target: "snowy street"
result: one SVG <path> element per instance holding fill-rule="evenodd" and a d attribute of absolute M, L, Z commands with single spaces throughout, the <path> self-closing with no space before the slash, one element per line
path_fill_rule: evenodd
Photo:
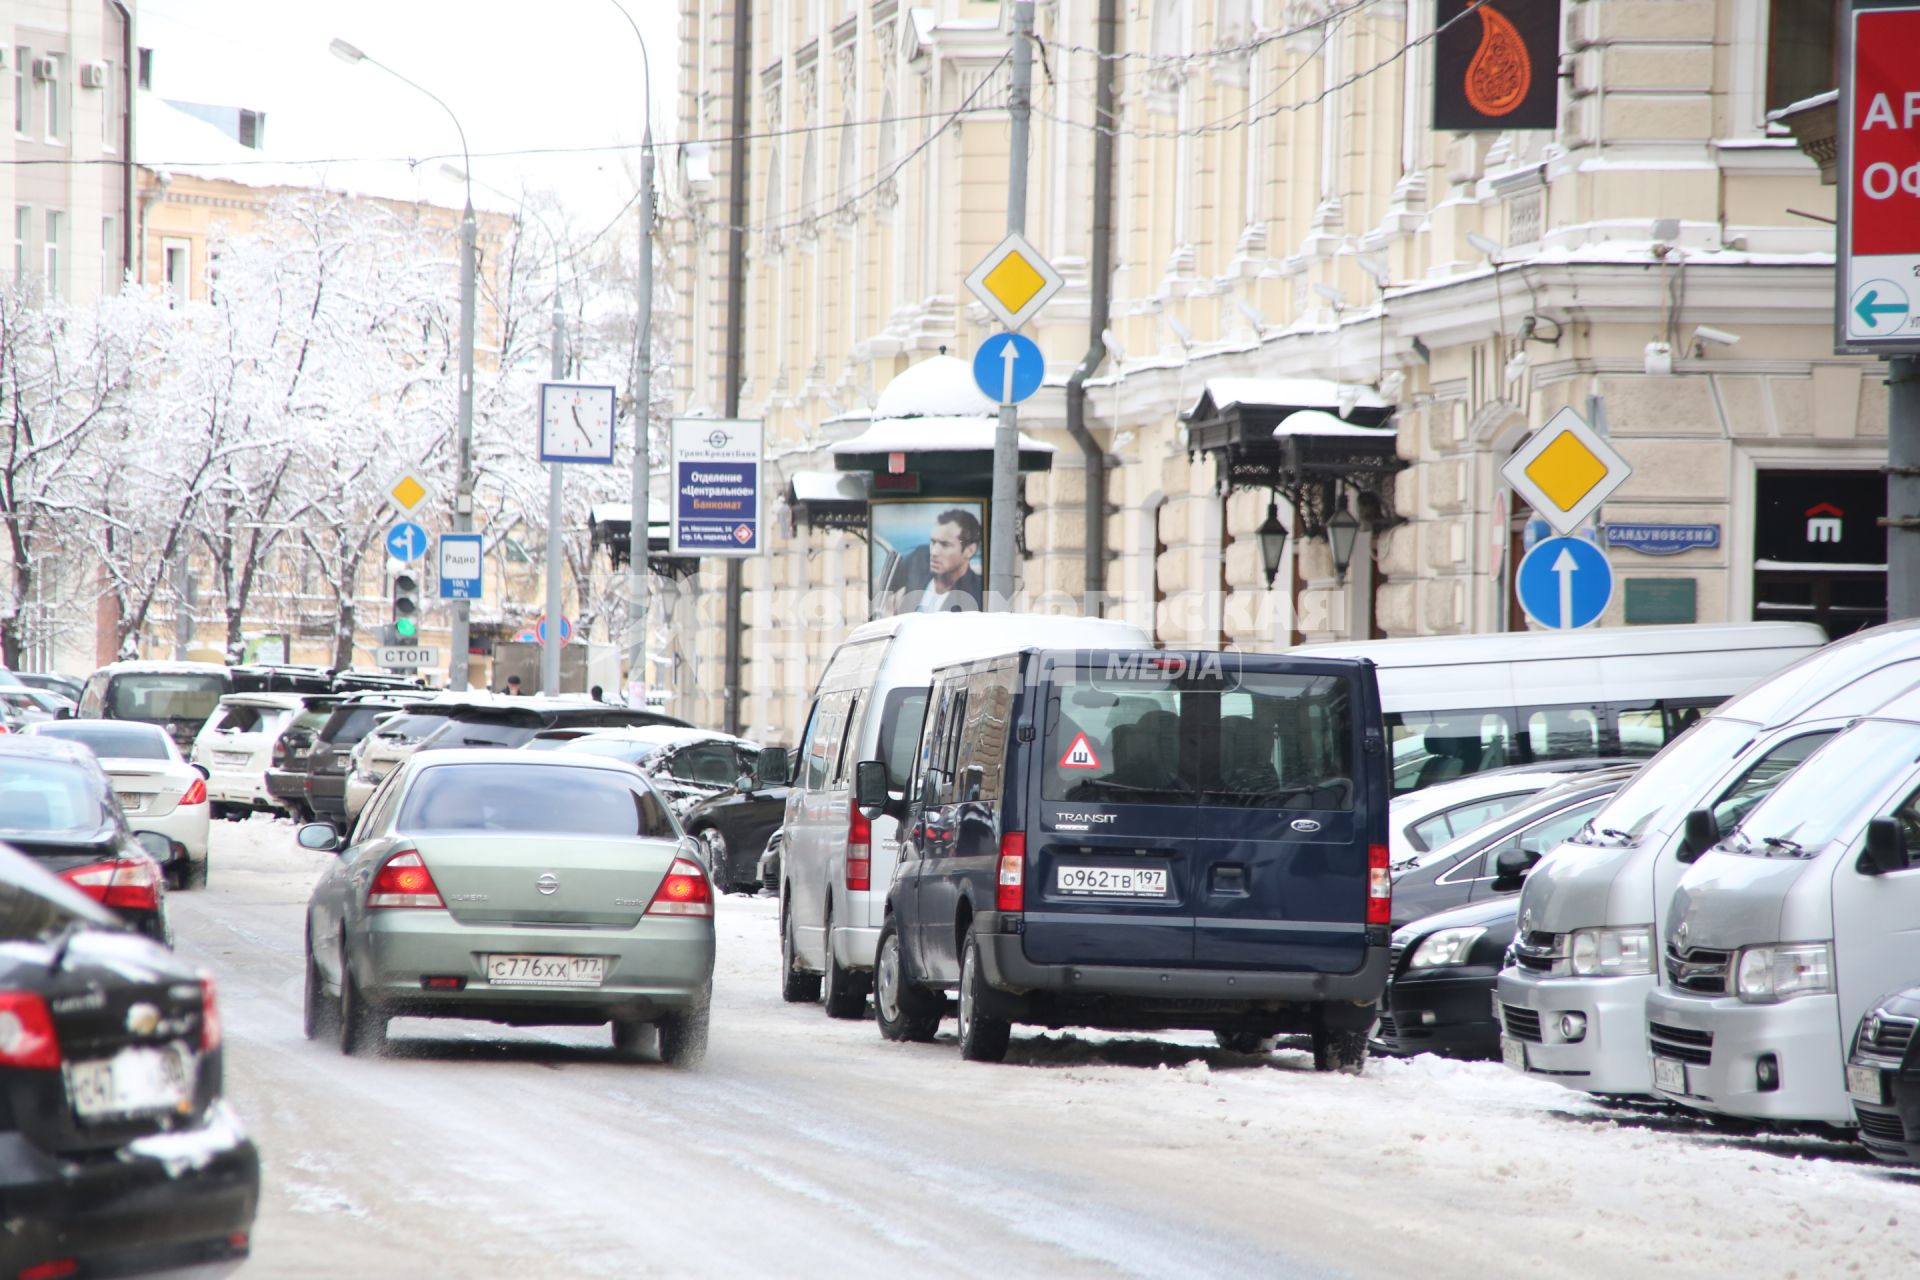
<path fill-rule="evenodd" d="M 484 1024 L 396 1020 L 391 1054 L 354 1060 L 301 1036 L 300 927 L 310 885 L 329 856 L 296 849 L 287 822 L 215 823 L 210 888 L 169 897 L 181 953 L 212 970 L 223 994 L 229 1095 L 262 1150 L 264 1193 L 247 1276 L 789 1275 L 1578 1276 L 1648 1270 L 1686 1276 L 1915 1274 L 1920 1177 L 1878 1165 L 1854 1144 L 1708 1127 L 1693 1117 L 1607 1108 L 1487 1064 L 1373 1061 L 1362 1078 L 1314 1075 L 1304 1052 L 1249 1058 L 1214 1049 L 1210 1036 L 1112 1037 L 1018 1031 L 1006 1066 L 963 1064 L 948 1032 L 936 1046 L 885 1044 L 870 1022 L 839 1022 L 777 998 L 774 900 L 724 898 L 711 1054 L 695 1073 L 614 1060 L 605 1029 L 521 1031 Z"/>

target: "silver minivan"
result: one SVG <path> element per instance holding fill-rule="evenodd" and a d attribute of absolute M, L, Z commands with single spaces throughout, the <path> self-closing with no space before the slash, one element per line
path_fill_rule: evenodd
<path fill-rule="evenodd" d="M 816 692 L 797 752 L 781 833 L 781 943 L 783 999 L 797 1003 L 820 999 L 824 977 L 826 1011 L 833 1017 L 863 1016 L 885 903 L 898 846 L 897 821 L 888 815 L 866 818 L 850 799 L 856 763 L 871 759 L 886 763 L 890 789 L 903 797 L 919 740 L 933 670 L 947 664 L 1027 648 L 1150 649 L 1151 641 L 1137 625 L 1095 618 L 1016 614 L 948 613 L 900 615 L 859 625 L 833 652 Z"/>
<path fill-rule="evenodd" d="M 1748 813 L 1738 828 L 1687 870 L 1675 892 L 1662 941 L 1664 982 L 1646 1001 L 1654 1094 L 1693 1107 L 1736 1116 L 1853 1126 L 1857 1121 L 1848 1099 L 1847 1043 L 1863 1015 L 1882 994 L 1920 973 L 1920 868 L 1912 856 L 1920 847 L 1920 690 L 1895 700 L 1828 742 Z M 1876 1103 L 1882 1082 L 1875 1071 L 1870 1081 Z"/>
<path fill-rule="evenodd" d="M 1519 899 L 1520 929 L 1497 990 L 1506 1036 L 1502 1054 L 1509 1067 L 1575 1089 L 1598 1094 L 1647 1095 L 1653 1090 L 1645 1039 L 1645 1001 L 1657 984 L 1658 948 L 1669 902 L 1686 866 L 1788 773 L 1834 735 L 1920 683 L 1920 622 L 1904 622 L 1867 630 L 1823 648 L 1717 709 L 1658 756 L 1579 832 L 1533 870 Z M 1713 822 L 1688 836 L 1687 814 L 1704 808 Z"/>

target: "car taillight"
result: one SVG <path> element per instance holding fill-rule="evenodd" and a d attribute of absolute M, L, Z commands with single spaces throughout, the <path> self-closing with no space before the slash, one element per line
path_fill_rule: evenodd
<path fill-rule="evenodd" d="M 378 870 L 369 889 L 367 902 L 368 908 L 417 908 L 444 909 L 445 905 L 430 872 L 415 849 L 404 849 L 389 857 Z"/>
<path fill-rule="evenodd" d="M 203 999 L 200 1045 L 202 1052 L 209 1052 L 219 1047 L 223 1038 L 223 1028 L 218 1008 L 216 988 L 212 977 L 203 975 L 200 980 Z"/>
<path fill-rule="evenodd" d="M 32 992 L 0 991 L 0 1066 L 30 1069 L 58 1069 L 62 1062 L 62 1055 L 47 1005 L 41 996 Z"/>
<path fill-rule="evenodd" d="M 15 1280 L 63 1280 L 78 1274 L 79 1264 L 77 1260 L 69 1257 L 56 1259 L 30 1266 L 18 1272 Z"/>
<path fill-rule="evenodd" d="M 871 861 L 871 823 L 857 805 L 850 805 L 845 886 L 850 891 L 870 891 Z"/>
<path fill-rule="evenodd" d="M 162 873 L 158 863 L 143 856 L 94 863 L 60 872 L 61 877 L 95 900 L 110 908 L 141 910 L 152 910 L 158 907 Z"/>
<path fill-rule="evenodd" d="M 996 910 L 1006 912 L 1019 912 L 1024 910 L 1024 875 L 1026 844 L 1024 832 L 1008 832 L 1001 836 L 996 889 Z"/>
<path fill-rule="evenodd" d="M 1368 856 L 1369 878 L 1366 923 L 1383 925 L 1391 923 L 1391 895 L 1390 854 L 1387 845 L 1369 845 Z"/>
<path fill-rule="evenodd" d="M 711 889 L 704 871 L 698 864 L 686 858 L 677 857 L 656 892 L 646 914 L 709 917 L 713 915 L 713 902 Z"/>
<path fill-rule="evenodd" d="M 204 779 L 196 777 L 181 798 L 179 804 L 189 806 L 205 803 L 207 799 L 207 791 Z"/>

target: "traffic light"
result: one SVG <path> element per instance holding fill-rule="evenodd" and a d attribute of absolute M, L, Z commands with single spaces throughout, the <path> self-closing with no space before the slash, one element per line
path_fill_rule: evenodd
<path fill-rule="evenodd" d="M 418 581 L 411 573 L 402 572 L 395 575 L 392 590 L 392 615 L 395 635 L 402 644 L 411 644 L 418 636 Z"/>

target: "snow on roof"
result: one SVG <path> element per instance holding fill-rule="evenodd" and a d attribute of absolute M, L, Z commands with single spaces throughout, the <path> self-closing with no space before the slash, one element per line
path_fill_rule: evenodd
<path fill-rule="evenodd" d="M 631 503 L 600 503 L 591 505 L 589 512 L 589 520 L 595 524 L 614 523 L 631 524 Z M 649 532 L 663 535 L 670 525 L 670 520 L 649 518 Z"/>
<path fill-rule="evenodd" d="M 993 451 L 997 422 L 994 418 L 928 416 L 913 418 L 879 420 L 858 436 L 829 446 L 836 457 L 899 452 L 940 452 Z M 1018 446 L 1021 451 L 1053 454 L 1056 447 L 1020 433 Z"/>
<path fill-rule="evenodd" d="M 101 670 L 110 674 L 229 674 L 229 668 L 221 664 L 204 662 L 135 659 L 110 664 Z"/>
<path fill-rule="evenodd" d="M 1385 409 L 1390 405 L 1373 389 L 1361 384 L 1344 384 L 1330 379 L 1298 378 L 1219 377 L 1208 379 L 1188 415 L 1198 411 L 1200 400 L 1210 396 L 1217 412 L 1235 405 L 1310 408 L 1340 411 L 1343 393 L 1356 408 Z"/>
<path fill-rule="evenodd" d="M 917 417 L 954 417 L 976 415 L 990 417 L 997 414 L 998 406 L 981 392 L 974 381 L 970 365 L 954 356 L 936 355 L 910 367 L 892 379 L 880 393 L 872 412 L 873 419 Z"/>
<path fill-rule="evenodd" d="M 1303 409 L 1288 415 L 1271 433 L 1277 439 L 1303 435 L 1384 438 L 1392 439 L 1396 435 L 1392 428 L 1363 426 L 1344 422 L 1333 414 L 1317 409 Z"/>
<path fill-rule="evenodd" d="M 1766 117 L 1770 121 L 1777 121 L 1789 115 L 1816 107 L 1837 102 L 1839 90 L 1835 88 L 1797 101 L 1769 112 Z"/>
<path fill-rule="evenodd" d="M 869 497 L 863 477 L 856 473 L 835 471 L 810 471 L 798 471 L 789 479 L 794 501 L 801 503 L 842 502 L 866 502 Z"/>

